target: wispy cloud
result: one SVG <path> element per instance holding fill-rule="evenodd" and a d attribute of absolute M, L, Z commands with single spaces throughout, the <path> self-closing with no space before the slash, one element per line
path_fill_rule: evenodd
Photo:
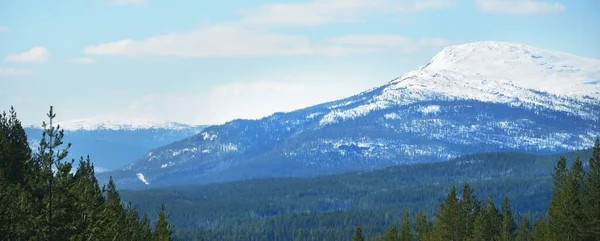
<path fill-rule="evenodd" d="M 21 69 L 5 67 L 0 67 L 0 79 L 6 79 L 16 77 L 26 76 L 30 76 L 34 74 L 30 71 Z"/>
<path fill-rule="evenodd" d="M 223 85 L 215 87 L 211 90 L 211 94 L 215 96 L 219 96 L 224 97 L 237 95 L 244 94 L 264 94 L 271 93 L 290 94 L 299 93 L 306 90 L 306 86 L 295 83 L 284 83 L 273 81 L 257 81 L 253 82 L 237 82 Z"/>
<path fill-rule="evenodd" d="M 50 56 L 50 53 L 46 48 L 37 46 L 39 47 L 34 47 L 27 51 L 22 53 L 8 55 L 4 60 L 6 62 L 33 63 L 38 63 L 47 62 Z"/>
<path fill-rule="evenodd" d="M 118 55 L 134 57 L 143 56 L 207 57 L 273 56 L 310 55 L 326 55 L 330 56 L 372 53 L 391 50 L 396 50 L 406 52 L 412 52 L 427 48 L 435 48 L 448 45 L 448 41 L 438 38 L 429 38 L 413 39 L 398 35 L 352 35 L 333 38 L 316 43 L 304 36 L 280 34 L 264 31 L 255 30 L 231 25 L 216 25 L 189 32 L 174 33 L 156 36 L 143 40 L 133 40 L 129 39 L 89 46 L 83 50 L 86 55 Z"/>
<path fill-rule="evenodd" d="M 361 48 L 373 52 L 395 50 L 405 52 L 412 52 L 428 48 L 437 48 L 449 45 L 449 41 L 439 38 L 428 38 L 414 39 L 400 35 L 386 35 L 383 34 L 379 35 L 351 35 L 329 39 L 331 42 L 340 46 L 344 46 L 350 49 L 355 49 Z"/>
<path fill-rule="evenodd" d="M 84 49 L 84 54 L 95 55 L 152 56 L 204 57 L 225 56 L 253 56 L 276 55 L 301 55 L 312 54 L 309 38 L 301 36 L 279 34 L 261 31 L 256 31 L 235 26 L 219 25 L 215 25 L 188 32 L 172 33 L 153 37 L 143 40 L 133 40 L 129 39 L 95 45 Z"/>
<path fill-rule="evenodd" d="M 7 26 L 0 26 L 0 32 L 5 32 L 9 31 L 9 27 Z"/>
<path fill-rule="evenodd" d="M 539 14 L 560 12 L 566 10 L 565 6 L 559 3 L 555 2 L 538 1 L 530 0 L 475 0 L 477 7 L 482 11 L 487 13 L 498 14 L 520 15 L 533 14 Z"/>
<path fill-rule="evenodd" d="M 419 1 L 411 0 L 312 0 L 314 1 L 303 3 L 290 3 L 268 4 L 256 8 L 239 10 L 239 12 L 243 17 L 243 21 L 247 23 L 274 25 L 315 25 L 331 23 L 338 23 L 359 22 L 368 17 L 388 13 L 402 13 L 423 11 L 427 9 L 442 8 L 452 5 L 452 1 L 448 0 L 423 0 Z"/>
<path fill-rule="evenodd" d="M 70 60 L 71 63 L 84 64 L 91 64 L 95 62 L 96 61 L 92 58 L 86 57 L 79 57 L 81 58 L 77 58 Z"/>
<path fill-rule="evenodd" d="M 106 2 L 111 5 L 120 6 L 125 6 L 129 5 L 136 6 L 141 6 L 146 5 L 146 0 L 107 0 Z"/>

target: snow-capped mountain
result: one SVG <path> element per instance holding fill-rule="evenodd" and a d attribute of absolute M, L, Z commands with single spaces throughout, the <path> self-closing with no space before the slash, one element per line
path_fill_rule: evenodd
<path fill-rule="evenodd" d="M 153 150 L 121 171 L 111 172 L 119 186 L 128 188 L 226 181 L 262 177 L 285 176 L 308 176 L 368 169 L 404 163 L 442 161 L 464 154 L 487 151 L 523 151 L 535 153 L 553 153 L 590 147 L 600 132 L 600 60 L 586 58 L 540 49 L 525 45 L 501 42 L 478 42 L 447 47 L 419 69 L 407 73 L 384 85 L 348 98 L 287 113 L 277 113 L 259 120 L 235 120 L 219 126 L 212 126 L 191 137 Z"/>
<path fill-rule="evenodd" d="M 151 129 L 159 129 L 180 130 L 194 128 L 196 126 L 177 122 L 171 122 L 159 121 L 137 118 L 102 117 L 92 117 L 94 118 L 77 119 L 57 122 L 56 125 L 60 125 L 61 129 L 69 131 L 92 130 L 128 130 Z M 28 127 L 34 127 L 41 128 L 41 125 L 31 125 Z"/>
<path fill-rule="evenodd" d="M 92 118 L 57 122 L 55 125 L 59 125 L 61 129 L 65 130 L 65 143 L 73 143 L 68 158 L 78 160 L 81 156 L 86 157 L 88 154 L 95 165 L 96 172 L 100 173 L 123 167 L 133 160 L 138 159 L 150 150 L 194 135 L 200 132 L 206 126 L 197 126 L 173 122 L 164 122 L 141 119 L 106 118 Z M 36 150 L 43 132 L 41 125 L 32 125 L 24 127 L 33 149 Z"/>

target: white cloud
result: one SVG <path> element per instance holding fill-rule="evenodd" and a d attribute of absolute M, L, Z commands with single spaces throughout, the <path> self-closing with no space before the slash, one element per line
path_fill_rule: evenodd
<path fill-rule="evenodd" d="M 153 37 L 143 40 L 133 40 L 129 39 L 95 45 L 84 49 L 84 54 L 95 55 L 114 55 L 137 56 L 167 56 L 190 57 L 229 56 L 253 56 L 276 55 L 300 55 L 313 54 L 313 50 L 310 46 L 310 42 L 308 38 L 301 36 L 288 35 L 272 33 L 261 31 L 255 31 L 234 26 L 220 25 L 215 25 L 202 28 L 198 30 L 188 32 L 172 33 Z"/>
<path fill-rule="evenodd" d="M 47 62 L 50 56 L 50 53 L 46 48 L 37 46 L 39 47 L 34 47 L 31 49 L 25 52 L 17 54 L 12 54 L 5 57 L 4 61 L 7 62 L 13 62 L 32 63 L 36 63 Z"/>
<path fill-rule="evenodd" d="M 413 39 L 398 35 L 354 35 L 332 38 L 323 43 L 316 44 L 306 37 L 302 36 L 279 34 L 234 26 L 216 25 L 189 32 L 174 33 L 156 36 L 143 40 L 134 40 L 128 39 L 91 46 L 84 49 L 84 53 L 90 55 L 118 55 L 135 57 L 140 56 L 165 56 L 188 57 L 217 57 L 250 56 L 299 55 L 325 55 L 334 56 L 341 55 L 374 53 L 392 49 L 407 52 L 415 51 L 426 48 L 435 48 L 448 45 L 448 41 L 437 38 L 431 38 Z"/>
<path fill-rule="evenodd" d="M 0 67 L 0 79 L 5 79 L 15 77 L 26 76 L 30 76 L 34 74 L 30 71 L 21 69 L 12 68 Z"/>
<path fill-rule="evenodd" d="M 257 8 L 240 10 L 239 12 L 243 17 L 243 21 L 247 23 L 278 25 L 314 25 L 330 23 L 334 23 L 355 22 L 360 21 L 369 16 L 379 15 L 383 13 L 399 13 L 416 12 L 434 8 L 442 8 L 451 5 L 453 1 L 447 0 L 422 0 L 418 1 L 414 0 L 312 0 L 314 1 L 303 3 L 289 3 L 269 4 L 263 5 Z"/>
<path fill-rule="evenodd" d="M 359 47 L 366 48 L 373 52 L 395 50 L 406 52 L 412 52 L 427 48 L 437 48 L 449 45 L 449 41 L 438 38 L 429 38 L 413 39 L 400 35 L 389 35 L 382 34 L 378 35 L 351 35 L 329 39 L 332 43 L 343 46 L 350 46 L 349 49 L 356 49 Z"/>
<path fill-rule="evenodd" d="M 284 74 L 263 78 L 259 80 L 241 80 L 237 82 L 213 86 L 207 89 L 200 89 L 183 92 L 157 94 L 150 94 L 138 97 L 131 101 L 125 113 L 120 113 L 121 115 L 156 120 L 167 117 L 171 120 L 200 124 L 218 124 L 238 118 L 255 119 L 263 117 L 279 111 L 290 111 L 329 101 L 346 97 L 372 87 L 385 83 L 385 78 L 372 77 L 375 75 L 356 71 L 335 72 L 326 70 L 313 72 L 319 74 L 306 74 L 305 71 L 290 72 L 286 70 Z M 373 82 L 374 78 L 382 82 Z"/>
<path fill-rule="evenodd" d="M 71 60 L 70 62 L 80 64 L 91 64 L 95 62 L 95 60 L 91 58 L 87 57 L 83 57 L 79 58 L 76 58 Z"/>
<path fill-rule="evenodd" d="M 146 0 L 107 0 L 106 2 L 111 5 L 122 6 L 129 5 L 138 6 L 142 6 L 146 4 Z"/>
<path fill-rule="evenodd" d="M 0 32 L 4 32 L 9 31 L 9 27 L 5 26 L 0 26 Z"/>
<path fill-rule="evenodd" d="M 564 5 L 554 2 L 554 3 L 542 1 L 526 0 L 475 0 L 477 7 L 482 11 L 487 13 L 500 14 L 520 15 L 531 14 L 553 13 L 558 12 L 564 11 L 566 9 Z"/>

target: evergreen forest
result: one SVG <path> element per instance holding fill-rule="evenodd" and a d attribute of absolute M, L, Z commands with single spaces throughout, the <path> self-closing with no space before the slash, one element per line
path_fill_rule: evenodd
<path fill-rule="evenodd" d="M 0 116 L 0 240 L 116 240 L 163 241 L 172 240 L 173 227 L 168 223 L 164 204 L 156 217 L 152 217 L 154 223 L 146 212 L 141 215 L 131 204 L 123 202 L 114 183 L 110 180 L 107 185 L 100 186 L 95 177 L 93 164 L 89 157 L 80 159 L 74 169 L 75 160 L 66 160 L 70 144 L 63 143 L 64 131 L 52 124 L 55 114 L 51 106 L 48 116 L 49 122 L 43 124 L 44 130 L 37 151 L 31 150 L 24 130 L 15 110 L 11 108 L 8 114 L 4 112 Z"/>
<path fill-rule="evenodd" d="M 0 235 L 0 240 L 293 240 L 373 240 L 396 241 L 457 240 L 557 240 L 600 240 L 600 141 L 596 140 L 593 148 L 559 155 L 540 156 L 521 153 L 482 153 L 464 156 L 445 162 L 396 166 L 377 170 L 308 178 L 278 178 L 249 180 L 227 183 L 142 190 L 118 190 L 112 178 L 103 186 L 96 180 L 93 161 L 88 157 L 75 161 L 66 159 L 71 143 L 63 143 L 64 131 L 52 124 L 55 114 L 51 106 L 37 150 L 32 150 L 14 108 L 0 115 Z"/>

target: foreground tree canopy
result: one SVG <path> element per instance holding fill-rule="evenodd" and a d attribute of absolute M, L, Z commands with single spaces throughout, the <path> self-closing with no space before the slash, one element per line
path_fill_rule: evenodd
<path fill-rule="evenodd" d="M 460 240 L 474 240 L 526 241 L 551 240 L 555 241 L 600 240 L 600 141 L 596 140 L 586 172 L 583 162 L 577 157 L 569 170 L 566 158 L 562 157 L 557 161 L 553 178 L 554 183 L 553 192 L 546 218 L 539 218 L 531 228 L 528 218 L 523 216 L 518 229 L 514 214 L 511 209 L 509 200 L 506 196 L 498 209 L 490 196 L 483 201 L 478 201 L 468 183 L 463 186 L 461 196 L 453 186 L 445 199 L 438 207 L 438 211 L 432 219 L 428 219 L 421 211 L 417 214 L 411 231 L 411 226 L 408 222 L 408 215 L 405 211 L 398 233 L 397 227 L 390 227 L 386 233 L 381 235 L 377 240 L 393 241 Z M 363 233 L 358 225 L 355 234 L 355 240 L 361 240 Z"/>
<path fill-rule="evenodd" d="M 123 204 L 112 178 L 106 186 L 100 187 L 94 174 L 94 166 L 89 157 L 78 160 L 78 167 L 74 170 L 74 161 L 65 161 L 70 145 L 62 142 L 64 133 L 59 126 L 54 126 L 52 122 L 55 116 L 51 107 L 48 114 L 49 122 L 43 124 L 44 131 L 39 146 L 35 152 L 31 150 L 24 130 L 13 107 L 8 113 L 0 114 L 0 204 L 0 240 L 114 240 L 143 241 L 154 240 L 159 241 L 172 240 L 172 229 L 167 221 L 163 206 L 153 229 L 149 217 L 145 214 L 140 218 L 135 208 L 130 204 Z"/>

